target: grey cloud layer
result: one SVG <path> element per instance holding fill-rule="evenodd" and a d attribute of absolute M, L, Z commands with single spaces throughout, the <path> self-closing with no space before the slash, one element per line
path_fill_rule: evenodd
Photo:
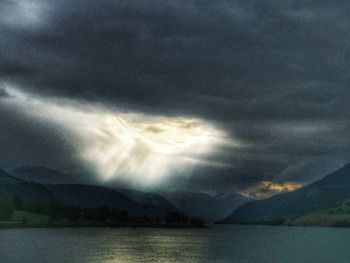
<path fill-rule="evenodd" d="M 350 4 L 346 1 L 170 1 L 78 1 L 47 1 L 33 0 L 32 17 L 26 17 L 26 23 L 16 23 L 10 20 L 0 19 L 0 70 L 1 78 L 46 95 L 56 95 L 80 98 L 147 112 L 175 115 L 182 114 L 210 119 L 227 130 L 246 147 L 217 157 L 227 163 L 249 160 L 255 160 L 287 164 L 288 168 L 279 177 L 271 174 L 275 180 L 291 180 L 310 181 L 350 160 L 348 151 L 350 82 L 348 71 L 350 67 L 350 19 L 348 15 Z M 9 1 L 1 1 L 0 9 L 19 15 L 21 6 L 11 7 Z M 229 173 L 236 185 L 248 181 L 241 171 Z M 3 123 L 10 121 L 0 112 L 0 117 Z M 258 171 L 255 180 L 260 180 Z M 261 178 L 267 176 L 261 171 Z M 8 147 L 3 141 L 4 149 Z"/>

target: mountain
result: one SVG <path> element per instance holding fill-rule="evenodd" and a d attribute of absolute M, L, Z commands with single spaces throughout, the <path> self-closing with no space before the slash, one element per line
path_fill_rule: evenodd
<path fill-rule="evenodd" d="M 227 194 L 219 194 L 214 197 L 219 200 L 221 204 L 222 209 L 226 212 L 223 212 L 226 214 L 225 217 L 231 213 L 237 208 L 242 205 L 246 203 L 255 200 L 252 198 L 246 197 L 237 193 L 231 193 Z"/>
<path fill-rule="evenodd" d="M 212 222 L 216 221 L 221 220 L 234 210 L 234 209 L 248 200 L 238 194 L 234 194 L 226 196 L 219 196 L 215 197 L 204 193 L 200 193 L 185 191 L 164 191 L 159 193 L 166 198 L 179 209 L 183 211 L 186 214 L 193 217 L 199 217 L 208 222 Z"/>
<path fill-rule="evenodd" d="M 350 227 L 350 200 L 345 200 L 345 201 L 333 208 L 327 209 L 322 210 L 306 214 L 296 218 L 290 223 L 290 225 L 301 226 L 327 226 L 346 227 Z"/>
<path fill-rule="evenodd" d="M 61 171 L 45 167 L 39 166 L 27 166 L 25 167 L 21 167 L 14 170 L 13 173 L 16 177 L 27 181 L 31 181 L 42 184 L 76 184 L 80 183 L 80 180 L 74 176 L 63 173 Z"/>
<path fill-rule="evenodd" d="M 285 193 L 276 195 L 266 199 L 249 202 L 239 207 L 230 215 L 221 222 L 223 223 L 247 223 L 272 224 L 289 223 L 297 217 L 310 213 L 324 209 L 329 209 L 335 207 L 345 200 L 350 198 L 350 164 L 347 164 L 342 168 L 326 176 L 322 179 L 292 192 Z"/>
<path fill-rule="evenodd" d="M 152 193 L 144 192 L 130 189 L 120 188 L 115 189 L 115 190 L 130 198 L 131 199 L 136 202 L 144 205 L 151 206 L 160 207 L 165 208 L 169 210 L 178 210 L 174 205 L 161 195 L 154 193 Z"/>
<path fill-rule="evenodd" d="M 145 210 L 145 207 L 152 208 L 154 213 L 164 215 L 168 210 L 182 212 L 191 217 L 198 217 L 202 218 L 206 221 L 215 221 L 223 219 L 237 207 L 242 204 L 250 200 L 238 194 L 228 194 L 213 196 L 207 194 L 184 191 L 172 192 L 148 193 L 130 189 L 120 188 L 113 189 L 101 186 L 89 186 L 84 184 L 77 178 L 71 175 L 63 173 L 57 170 L 38 166 L 28 166 L 19 168 L 14 171 L 16 177 L 29 181 L 37 182 L 46 186 L 56 198 L 67 203 L 78 204 L 82 206 L 101 205 L 107 205 L 117 209 L 123 209 L 132 212 L 132 209 L 128 209 L 124 206 L 125 200 L 121 200 L 120 196 L 127 197 L 143 207 L 135 210 L 138 213 Z M 93 199 L 95 191 L 102 197 L 98 200 Z M 116 199 L 113 201 L 108 200 L 107 196 Z M 114 201 L 120 199 L 120 202 Z"/>
<path fill-rule="evenodd" d="M 106 206 L 116 210 L 124 210 L 129 212 L 129 214 L 141 216 L 142 215 L 164 217 L 169 210 L 174 210 L 173 206 L 159 206 L 144 204 L 135 201 L 117 190 L 99 186 L 66 184 L 68 185 L 46 185 L 46 187 L 56 199 L 66 204 L 75 205 L 79 205 L 84 208 L 94 208 Z"/>
<path fill-rule="evenodd" d="M 39 184 L 25 181 L 26 180 L 19 179 L 10 175 L 4 171 L 0 169 L 0 196 L 9 197 L 19 196 L 28 201 L 37 202 L 49 202 L 54 200 L 54 198 L 51 194 L 46 188 Z"/>
<path fill-rule="evenodd" d="M 63 189 L 64 191 L 68 191 L 68 186 L 62 186 L 69 184 L 77 185 L 71 188 L 78 188 L 78 184 L 83 189 L 82 183 L 80 179 L 68 174 L 62 173 L 61 171 L 45 167 L 39 166 L 27 166 L 25 167 L 21 167 L 14 170 L 14 173 L 16 177 L 27 181 L 31 181 L 45 185 L 53 191 L 55 188 L 55 195 L 59 195 L 57 188 Z M 113 189 L 117 192 L 142 205 L 153 207 L 159 207 L 159 210 L 166 210 L 166 209 L 174 211 L 177 210 L 167 199 L 157 194 L 153 193 L 148 193 L 129 189 L 121 188 Z M 104 191 L 109 193 L 112 189 L 100 187 L 96 187 L 100 192 Z M 85 189 L 91 191 L 95 188 L 94 187 L 85 185 Z M 57 185 L 53 187 L 49 187 L 48 185 Z M 60 194 L 60 199 L 63 199 L 61 195 Z M 78 201 L 82 203 L 82 200 Z"/>

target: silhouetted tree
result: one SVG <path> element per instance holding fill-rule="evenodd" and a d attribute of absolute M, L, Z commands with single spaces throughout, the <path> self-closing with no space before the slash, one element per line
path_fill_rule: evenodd
<path fill-rule="evenodd" d="M 63 217 L 72 220 L 76 220 L 80 219 L 80 215 L 81 211 L 80 206 L 67 206 L 63 208 Z"/>
<path fill-rule="evenodd" d="M 81 210 L 79 206 L 70 206 L 72 205 L 64 206 L 51 202 L 49 206 L 48 213 L 51 219 L 55 219 L 57 220 L 64 219 L 64 218 L 72 220 L 76 220 L 80 219 Z"/>
<path fill-rule="evenodd" d="M 0 220 L 6 220 L 10 219 L 15 209 L 14 205 L 13 204 L 12 200 L 11 200 L 7 198 L 0 198 Z"/>
<path fill-rule="evenodd" d="M 49 205 L 49 209 L 48 213 L 51 219 L 62 219 L 63 214 L 62 216 L 61 208 L 57 203 L 51 202 Z"/>
<path fill-rule="evenodd" d="M 14 206 L 16 210 L 24 210 L 24 204 L 23 200 L 20 196 L 16 195 L 15 197 L 14 195 L 13 202 Z"/>
<path fill-rule="evenodd" d="M 199 218 L 192 218 L 189 223 L 195 226 L 203 226 L 205 222 L 204 221 L 203 219 Z"/>
<path fill-rule="evenodd" d="M 130 220 L 128 212 L 124 210 L 119 210 L 121 211 L 113 211 L 111 217 L 112 220 L 116 222 L 119 222 L 124 223 L 129 221 Z"/>
<path fill-rule="evenodd" d="M 111 211 L 109 207 L 107 206 L 103 206 L 96 209 L 85 209 L 84 212 L 85 215 L 88 220 L 104 222 L 111 216 Z"/>
<path fill-rule="evenodd" d="M 186 224 L 188 223 L 188 219 L 187 216 L 182 213 L 179 213 L 175 211 L 169 211 L 166 216 L 165 219 L 166 224 Z"/>
<path fill-rule="evenodd" d="M 25 203 L 25 210 L 29 212 L 42 214 L 46 214 L 48 213 L 48 209 L 47 205 L 43 204 L 39 202 L 28 202 L 30 203 Z"/>

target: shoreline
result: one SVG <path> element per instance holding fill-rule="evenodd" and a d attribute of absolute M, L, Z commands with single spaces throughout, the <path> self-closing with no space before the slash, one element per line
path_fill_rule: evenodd
<path fill-rule="evenodd" d="M 306 225 L 300 224 L 265 224 L 243 223 L 216 223 L 213 225 L 222 225 L 241 226 L 259 226 L 278 227 L 282 227 L 297 228 L 301 227 L 320 228 L 345 228 L 349 229 L 350 227 L 350 225 L 329 225 L 323 224 L 325 225 L 319 224 L 321 225 L 309 224 L 310 225 L 304 224 Z"/>
<path fill-rule="evenodd" d="M 194 225 L 160 224 L 145 224 L 111 223 L 96 223 L 92 222 L 63 224 L 58 223 L 46 224 L 38 224 L 32 223 L 24 224 L 20 222 L 0 222 L 0 229 L 15 229 L 38 228 L 157 228 L 180 229 L 188 229 L 211 228 L 207 225 L 198 226 Z"/>

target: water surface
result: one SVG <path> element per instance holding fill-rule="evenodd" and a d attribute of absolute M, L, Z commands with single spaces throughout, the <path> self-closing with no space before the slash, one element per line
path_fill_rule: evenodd
<path fill-rule="evenodd" d="M 16 229 L 0 230 L 0 263 L 38 263 L 42 262 L 55 263 L 76 263 L 155 262 L 199 262 L 203 263 L 222 262 L 239 263 L 276 262 L 289 263 L 316 262 L 320 263 L 329 262 L 346 263 L 350 262 L 350 229 L 342 228 L 273 227 L 269 226 L 244 226 L 224 225 L 206 229 L 173 229 L 127 228 L 114 229 L 106 228 L 56 229 Z"/>

